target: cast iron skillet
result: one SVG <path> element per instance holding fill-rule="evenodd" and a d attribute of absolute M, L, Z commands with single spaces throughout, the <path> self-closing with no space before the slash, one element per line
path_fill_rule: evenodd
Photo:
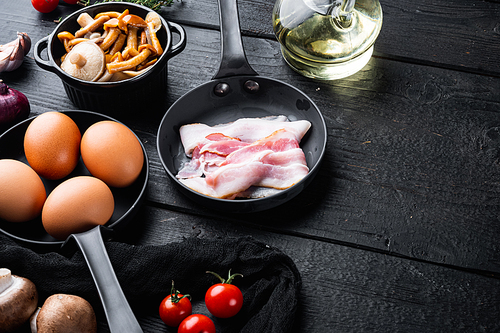
<path fill-rule="evenodd" d="M 108 232 L 119 230 L 125 226 L 133 217 L 138 210 L 144 198 L 149 175 L 149 163 L 144 146 L 141 144 L 144 154 L 145 162 L 139 178 L 129 187 L 121 189 L 111 188 L 115 201 L 115 210 L 110 220 L 104 227 L 98 226 L 86 232 L 73 234 L 65 241 L 61 241 L 52 237 L 44 230 L 40 217 L 24 223 L 13 223 L 0 219 L 0 231 L 23 244 L 37 249 L 56 250 L 71 240 L 75 240 L 82 252 L 88 265 L 98 290 L 108 321 L 110 331 L 118 333 L 125 332 L 131 332 L 138 333 L 142 331 L 122 291 L 111 264 L 104 245 L 101 231 Z M 24 152 L 23 143 L 26 130 L 35 117 L 32 117 L 14 126 L 0 136 L 0 159 L 16 159 L 28 164 Z M 86 111 L 62 111 L 76 122 L 82 135 L 88 127 L 96 122 L 104 120 L 118 121 L 102 114 Z M 46 189 L 47 195 L 61 182 L 71 177 L 91 174 L 80 159 L 76 169 L 68 176 L 61 180 L 53 181 L 42 179 Z"/>
<path fill-rule="evenodd" d="M 221 29 L 221 62 L 219 70 L 212 80 L 190 91 L 174 103 L 165 114 L 159 126 L 157 138 L 157 147 L 160 159 L 166 172 L 183 193 L 198 203 L 217 210 L 242 213 L 255 212 L 275 207 L 293 198 L 305 188 L 317 173 L 326 148 L 327 136 L 326 126 L 322 115 L 313 101 L 299 90 L 288 84 L 270 78 L 260 77 L 248 63 L 243 49 L 236 0 L 219 0 L 219 6 Z M 276 194 L 263 198 L 230 200 L 213 198 L 199 193 L 182 184 L 175 177 L 182 164 L 186 160 L 179 134 L 179 128 L 183 125 L 193 123 L 202 123 L 213 125 L 230 122 L 245 117 L 260 117 L 285 115 L 291 120 L 309 120 L 312 125 L 300 144 L 305 154 L 307 163 L 310 170 L 309 174 L 297 184 Z"/>

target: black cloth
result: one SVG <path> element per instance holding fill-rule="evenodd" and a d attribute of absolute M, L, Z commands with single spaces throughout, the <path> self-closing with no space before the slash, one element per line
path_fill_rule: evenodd
<path fill-rule="evenodd" d="M 214 271 L 226 279 L 230 268 L 232 273 L 241 273 L 244 277 L 236 277 L 232 283 L 243 289 L 244 303 L 241 311 L 234 318 L 224 319 L 212 318 L 217 328 L 217 332 L 256 332 L 260 333 L 291 332 L 298 304 L 298 297 L 301 284 L 300 274 L 292 260 L 280 250 L 257 241 L 250 237 L 240 238 L 209 239 L 187 238 L 180 242 L 153 246 L 132 245 L 116 241 L 106 241 L 105 246 L 117 277 L 131 307 L 141 323 L 143 316 L 149 322 L 148 327 L 142 327 L 145 332 L 176 332 L 163 326 L 157 311 L 161 300 L 170 294 L 173 279 L 176 288 L 182 293 L 191 295 L 193 304 L 193 313 L 207 313 L 204 304 L 204 296 L 207 289 L 220 280 L 205 271 Z M 57 293 L 78 295 L 90 301 L 101 321 L 105 322 L 97 290 L 83 256 L 76 246 L 71 255 L 64 255 L 59 252 L 39 253 L 18 244 L 3 234 L 0 234 L 0 267 L 9 268 L 13 274 L 28 278 L 34 282 L 39 293 L 40 306 L 48 296 Z M 151 325 L 150 320 L 158 321 L 157 325 Z"/>

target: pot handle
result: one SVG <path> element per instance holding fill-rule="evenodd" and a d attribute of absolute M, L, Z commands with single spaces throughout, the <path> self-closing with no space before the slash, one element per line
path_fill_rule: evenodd
<path fill-rule="evenodd" d="M 41 53 L 46 47 L 47 49 L 49 36 L 46 36 L 40 40 L 36 43 L 34 52 L 35 60 L 38 66 L 46 70 L 54 72 L 53 66 L 52 66 L 50 62 L 45 60 L 41 58 Z"/>
<path fill-rule="evenodd" d="M 91 272 L 93 278 L 98 290 L 108 322 L 110 332 L 115 333 L 141 333 L 143 332 L 134 315 L 124 295 L 110 261 L 103 242 L 101 231 L 102 226 L 97 226 L 86 232 L 74 234 L 71 235 L 76 241 L 82 252 Z"/>
<path fill-rule="evenodd" d="M 221 62 L 219 70 L 213 79 L 218 79 L 230 76 L 245 75 L 258 75 L 251 67 L 248 62 L 243 47 L 240 28 L 237 0 L 219 0 L 219 13 L 221 40 Z"/>
<path fill-rule="evenodd" d="M 179 42 L 171 47 L 169 54 L 173 57 L 183 51 L 186 45 L 186 34 L 184 28 L 178 24 L 172 22 L 168 22 L 169 26 L 171 27 L 173 32 L 177 32 L 179 34 L 180 38 Z"/>

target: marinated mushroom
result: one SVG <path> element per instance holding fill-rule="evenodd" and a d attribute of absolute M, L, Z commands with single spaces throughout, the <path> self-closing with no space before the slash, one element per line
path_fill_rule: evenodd
<path fill-rule="evenodd" d="M 77 78 L 87 81 L 97 81 L 105 69 L 105 55 L 102 49 L 94 42 L 82 42 L 75 45 L 67 55 L 61 65 L 61 68 L 67 73 Z"/>
<path fill-rule="evenodd" d="M 140 70 L 134 71 L 126 70 L 122 72 L 120 72 L 130 77 L 134 77 L 142 74 L 147 71 L 152 67 L 148 66 Z"/>
<path fill-rule="evenodd" d="M 95 20 L 87 13 L 81 13 L 77 19 L 77 23 L 79 24 L 81 28 L 83 28 L 88 25 L 94 22 Z"/>
<path fill-rule="evenodd" d="M 159 31 L 160 30 L 162 26 L 161 19 L 158 13 L 154 12 L 149 12 L 146 16 L 145 20 L 146 24 L 148 23 L 152 23 L 153 30 L 155 33 Z"/>
<path fill-rule="evenodd" d="M 110 19 L 110 17 L 108 16 L 102 16 L 100 17 L 91 21 L 86 22 L 87 24 L 75 33 L 75 37 L 82 37 L 86 34 L 90 32 L 94 32 L 95 31 L 104 25 L 104 23 Z"/>
<path fill-rule="evenodd" d="M 90 303 L 81 297 L 73 295 L 63 294 L 54 294 L 47 299 L 37 313 L 34 314 L 31 319 L 31 327 L 32 333 L 93 333 L 97 332 L 97 325 L 95 313 Z"/>
<path fill-rule="evenodd" d="M 5 268 L 0 268 L 0 332 L 11 332 L 20 327 L 29 320 L 30 316 L 34 313 L 37 307 L 38 299 L 38 293 L 34 284 L 29 279 L 13 275 L 12 275 L 10 270 Z"/>
<path fill-rule="evenodd" d="M 61 58 L 61 68 L 71 75 L 86 81 L 100 82 L 125 80 L 144 73 L 146 68 L 151 67 L 156 63 L 164 51 L 157 34 L 162 25 L 160 16 L 154 12 L 148 13 L 144 19 L 134 14 L 129 13 L 128 8 L 121 12 L 112 11 L 99 13 L 93 18 L 87 13 L 80 14 L 77 21 L 81 28 L 73 34 L 67 31 L 60 32 L 57 36 L 65 48 L 66 52 Z M 94 42 L 104 52 L 104 68 L 102 72 L 96 71 L 91 74 L 83 68 L 90 60 L 80 51 L 74 56 L 73 52 L 76 47 L 90 41 Z M 100 63 L 101 55 L 98 56 L 99 64 L 98 69 L 100 69 Z"/>

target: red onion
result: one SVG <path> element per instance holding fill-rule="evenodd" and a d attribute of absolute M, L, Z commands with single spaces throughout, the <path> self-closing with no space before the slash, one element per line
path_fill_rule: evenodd
<path fill-rule="evenodd" d="M 29 115 L 30 111 L 30 105 L 28 100 L 26 96 L 22 93 L 14 89 L 9 88 L 1 79 L 0 82 L 0 134 L 1 134 L 10 127 L 23 120 L 27 119 Z"/>

